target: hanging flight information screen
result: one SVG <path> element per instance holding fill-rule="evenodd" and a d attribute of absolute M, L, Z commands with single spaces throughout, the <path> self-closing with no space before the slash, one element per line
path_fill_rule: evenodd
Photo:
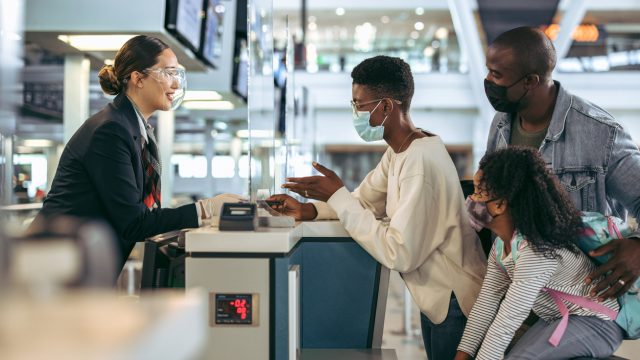
<path fill-rule="evenodd" d="M 258 321 L 257 314 L 257 294 L 215 294 L 215 325 L 257 325 Z"/>

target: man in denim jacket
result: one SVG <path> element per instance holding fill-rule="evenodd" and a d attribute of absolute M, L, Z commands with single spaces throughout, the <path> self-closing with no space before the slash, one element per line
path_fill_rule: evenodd
<path fill-rule="evenodd" d="M 487 153 L 510 145 L 525 145 L 539 148 L 542 156 L 558 177 L 578 208 L 584 211 L 594 211 L 626 219 L 629 212 L 635 219 L 640 219 L 640 152 L 629 134 L 604 109 L 570 93 L 551 77 L 556 61 L 555 50 L 550 40 L 538 28 L 522 27 L 502 33 L 490 46 L 487 53 L 488 74 L 485 80 L 485 91 L 490 102 L 497 111 L 492 123 L 488 139 Z M 606 289 L 598 298 L 617 296 L 629 289 L 640 273 L 640 234 L 636 232 L 630 239 L 614 240 L 589 255 L 596 256 L 611 252 L 611 259 L 588 277 L 587 282 L 611 271 L 594 289 L 594 294 Z"/>

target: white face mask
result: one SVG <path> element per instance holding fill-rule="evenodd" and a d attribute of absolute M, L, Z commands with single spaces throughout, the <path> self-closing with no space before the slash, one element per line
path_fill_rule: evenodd
<path fill-rule="evenodd" d="M 381 125 L 374 127 L 370 125 L 370 119 L 371 115 L 378 107 L 383 100 L 380 100 L 376 106 L 371 112 L 365 111 L 356 111 L 354 108 L 353 117 L 353 123 L 354 127 L 358 134 L 364 141 L 368 142 L 382 140 L 384 133 L 384 125 L 388 116 L 387 114 L 384 119 Z"/>

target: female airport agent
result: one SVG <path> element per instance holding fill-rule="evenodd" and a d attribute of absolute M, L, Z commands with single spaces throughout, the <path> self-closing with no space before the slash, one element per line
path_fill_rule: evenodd
<path fill-rule="evenodd" d="M 352 100 L 354 127 L 364 141 L 384 140 L 389 146 L 376 168 L 369 173 L 354 192 L 349 192 L 334 172 L 314 163 L 314 168 L 324 175 L 290 179 L 283 186 L 305 197 L 323 201 L 303 204 L 286 195 L 276 195 L 272 199 L 283 201 L 283 211 L 301 220 L 338 218 L 355 241 L 384 266 L 400 272 L 422 314 L 421 319 L 424 343 L 429 360 L 452 359 L 462 335 L 466 319 L 479 293 L 486 264 L 486 260 L 475 233 L 470 226 L 456 169 L 440 137 L 415 128 L 409 116 L 409 108 L 414 88 L 413 78 L 408 64 L 398 58 L 378 56 L 364 61 L 353 69 Z"/>
<path fill-rule="evenodd" d="M 111 103 L 84 122 L 69 141 L 63 152 L 49 193 L 45 200 L 39 216 L 68 215 L 86 218 L 103 219 L 114 228 L 118 237 L 119 260 L 119 271 L 129 255 L 135 243 L 153 235 L 178 229 L 196 227 L 205 219 L 211 218 L 225 201 L 237 201 L 237 196 L 223 195 L 173 209 L 161 207 L 160 188 L 161 165 L 158 160 L 158 151 L 152 129 L 148 123 L 149 117 L 157 110 L 169 110 L 179 104 L 178 93 L 184 90 L 185 72 L 179 66 L 174 52 L 162 41 L 153 37 L 141 35 L 128 40 L 116 55 L 113 65 L 105 65 L 99 73 L 100 85 L 107 94 L 117 95 Z"/>

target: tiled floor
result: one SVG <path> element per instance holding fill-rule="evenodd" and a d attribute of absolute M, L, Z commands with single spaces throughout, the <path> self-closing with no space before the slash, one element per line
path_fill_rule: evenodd
<path fill-rule="evenodd" d="M 419 311 L 417 307 L 412 303 L 411 329 L 410 334 L 406 334 L 404 323 L 404 296 L 405 286 L 404 282 L 397 273 L 392 271 L 390 278 L 389 290 L 385 320 L 382 347 L 396 350 L 397 357 L 401 360 L 423 360 L 427 359 L 422 340 L 420 329 Z"/>

